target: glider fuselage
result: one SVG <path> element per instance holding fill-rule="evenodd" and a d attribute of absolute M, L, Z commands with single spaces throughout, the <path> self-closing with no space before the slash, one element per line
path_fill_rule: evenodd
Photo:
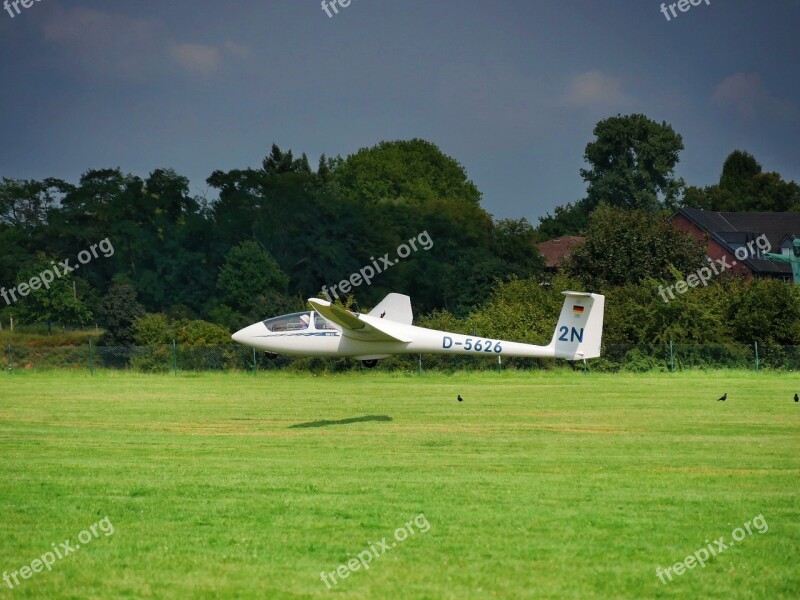
<path fill-rule="evenodd" d="M 308 317 L 308 325 L 299 320 L 285 330 L 269 331 L 269 320 L 252 325 L 234 335 L 234 340 L 270 353 L 319 357 L 383 358 L 390 355 L 424 353 L 494 356 L 503 355 L 534 357 L 555 357 L 552 346 L 539 346 L 423 328 L 418 326 L 399 324 L 384 320 L 379 322 L 382 329 L 410 341 L 371 341 L 358 339 L 358 332 L 349 331 L 347 335 L 343 335 L 342 328 L 326 320 L 314 311 L 294 314 Z M 571 335 L 582 337 L 583 328 L 575 328 Z M 367 322 L 377 317 L 360 316 Z"/>
<path fill-rule="evenodd" d="M 348 357 L 371 362 L 396 354 L 434 353 L 439 354 L 562 358 L 573 360 L 593 358 L 600 355 L 604 302 L 602 295 L 579 292 L 564 292 L 565 298 L 555 331 L 549 344 L 541 346 L 424 328 L 412 325 L 413 316 L 409 297 L 401 294 L 390 294 L 368 314 L 354 313 L 330 302 L 315 298 L 309 299 L 310 310 L 268 319 L 240 330 L 232 336 L 234 341 L 271 353 L 315 357 Z"/>

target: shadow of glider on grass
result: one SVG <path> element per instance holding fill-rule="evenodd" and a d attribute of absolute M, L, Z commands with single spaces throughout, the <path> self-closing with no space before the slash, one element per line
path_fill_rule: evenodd
<path fill-rule="evenodd" d="M 311 310 L 275 317 L 249 326 L 232 335 L 234 341 L 275 355 L 279 354 L 312 357 L 346 357 L 358 359 L 368 368 L 376 366 L 378 360 L 397 354 L 413 354 L 424 353 L 491 356 L 560 358 L 570 360 L 584 360 L 600 356 L 605 299 L 603 295 L 580 292 L 565 291 L 566 296 L 552 340 L 547 346 L 540 346 L 428 329 L 414 326 L 410 297 L 392 292 L 368 314 L 357 314 L 324 300 L 313 298 L 308 300 Z"/>
<path fill-rule="evenodd" d="M 344 425 L 356 423 L 371 422 L 390 422 L 394 420 L 391 417 L 386 415 L 365 415 L 367 416 L 349 418 L 337 420 L 320 420 L 292 425 L 288 428 L 311 428 L 326 427 L 336 425 Z"/>

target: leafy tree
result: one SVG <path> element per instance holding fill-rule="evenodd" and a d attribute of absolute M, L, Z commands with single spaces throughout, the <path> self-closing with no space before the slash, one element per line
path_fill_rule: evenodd
<path fill-rule="evenodd" d="M 286 295 L 289 279 L 281 270 L 278 264 L 270 254 L 259 246 L 256 242 L 246 241 L 231 249 L 219 273 L 218 287 L 225 303 L 235 310 L 246 314 L 250 312 L 257 297 L 270 292 L 275 292 Z"/>
<path fill-rule="evenodd" d="M 91 321 L 92 315 L 81 299 L 77 298 L 73 286 L 73 279 L 70 273 L 63 273 L 60 277 L 54 270 L 53 261 L 40 254 L 37 260 L 18 273 L 17 295 L 19 296 L 18 313 L 20 320 L 30 323 L 45 322 L 48 326 L 48 331 L 52 332 L 52 323 L 83 325 Z M 28 289 L 27 294 L 23 296 L 19 289 L 24 285 Z"/>
<path fill-rule="evenodd" d="M 724 162 L 719 184 L 721 188 L 735 193 L 745 187 L 751 179 L 762 172 L 762 166 L 752 155 L 744 151 L 736 150 L 729 155 Z"/>
<path fill-rule="evenodd" d="M 684 185 L 684 180 L 675 177 L 674 170 L 683 146 L 682 137 L 667 123 L 658 123 L 640 114 L 607 118 L 597 123 L 594 129 L 595 140 L 587 144 L 584 158 L 591 168 L 579 170 L 588 185 L 586 198 L 555 208 L 554 212 L 541 217 L 538 229 L 541 236 L 546 239 L 582 234 L 588 225 L 590 216 L 601 202 L 626 209 L 639 209 L 654 213 L 664 205 L 671 208 L 677 205 L 678 196 Z"/>
<path fill-rule="evenodd" d="M 139 191 L 142 204 L 138 224 L 128 219 L 127 226 L 138 229 L 134 235 L 119 235 L 121 254 L 117 262 L 135 284 L 141 301 L 148 310 L 162 310 L 170 305 L 183 304 L 195 311 L 200 311 L 214 294 L 216 283 L 216 272 L 222 260 L 223 250 L 218 248 L 208 216 L 198 199 L 190 196 L 187 179 L 170 170 L 159 169 L 150 174 Z"/>
<path fill-rule="evenodd" d="M 545 263 L 536 246 L 540 239 L 540 235 L 525 218 L 520 219 L 502 219 L 495 222 L 493 227 L 492 238 L 493 253 L 507 268 L 510 274 L 523 278 L 543 273 Z"/>
<path fill-rule="evenodd" d="M 648 278 L 671 280 L 673 268 L 685 273 L 692 272 L 704 264 L 704 251 L 690 235 L 676 230 L 668 223 L 661 219 L 654 220 L 650 214 L 641 210 L 627 210 L 602 204 L 592 215 L 585 242 L 576 249 L 566 265 L 567 271 L 584 282 L 587 288 L 594 290 L 609 286 L 640 282 Z"/>
<path fill-rule="evenodd" d="M 467 250 L 456 263 L 449 268 L 443 282 L 445 291 L 446 308 L 457 316 L 463 316 L 487 301 L 498 282 L 502 280 L 500 276 L 506 271 L 503 263 L 499 258 L 478 250 Z"/>
<path fill-rule="evenodd" d="M 606 288 L 604 332 L 604 345 L 666 344 L 670 341 L 693 343 L 725 343 L 731 340 L 733 332 L 727 313 L 729 300 L 721 281 L 715 281 L 707 287 L 696 287 L 683 294 L 676 294 L 674 299 L 663 291 L 666 286 L 674 284 L 675 278 L 667 281 L 648 278 L 641 282 Z M 670 300 L 665 303 L 663 294 Z"/>
<path fill-rule="evenodd" d="M 304 152 L 300 159 L 295 160 L 291 150 L 284 153 L 276 144 L 272 144 L 271 153 L 264 160 L 262 164 L 263 170 L 266 175 L 272 176 L 290 173 L 299 173 L 310 174 L 312 173 L 307 156 Z"/>
<path fill-rule="evenodd" d="M 254 320 L 261 319 L 278 315 L 306 310 L 307 308 L 305 299 L 299 295 L 294 297 L 274 291 L 268 291 L 255 296 L 249 316 L 246 323 L 241 323 L 237 324 L 238 329 L 245 325 L 249 324 Z"/>
<path fill-rule="evenodd" d="M 135 340 L 134 333 L 134 326 L 138 318 L 144 315 L 144 308 L 138 303 L 136 290 L 132 285 L 125 283 L 113 283 L 104 299 L 98 317 L 101 325 L 107 330 L 101 341 L 106 345 L 114 346 L 118 345 L 127 346 L 133 345 Z"/>
<path fill-rule="evenodd" d="M 140 316 L 136 319 L 133 325 L 133 335 L 136 346 L 156 346 L 169 344 L 175 339 L 174 334 L 174 330 L 168 317 L 163 313 L 148 313 Z"/>
<path fill-rule="evenodd" d="M 176 339 L 180 343 L 187 346 L 224 345 L 233 343 L 230 336 L 230 332 L 224 328 L 218 325 L 201 320 L 190 320 L 188 321 L 181 321 L 175 324 Z"/>
<path fill-rule="evenodd" d="M 138 318 L 134 324 L 134 337 L 137 345 L 146 346 L 158 346 L 170 344 L 174 340 L 183 345 L 188 346 L 221 345 L 233 343 L 228 330 L 213 323 L 197 319 L 182 319 L 175 321 L 170 320 L 168 316 L 163 313 L 148 313 Z"/>
<path fill-rule="evenodd" d="M 270 224 L 278 223 L 265 205 L 262 188 L 267 177 L 264 171 L 248 170 L 232 170 L 228 172 L 214 171 L 207 181 L 210 186 L 218 190 L 219 200 L 213 205 L 212 212 L 213 226 L 226 251 L 241 242 L 250 239 L 268 239 L 264 232 L 270 230 Z"/>
<path fill-rule="evenodd" d="M 0 184 L 0 224 L 4 223 L 23 229 L 29 234 L 47 224 L 50 212 L 55 209 L 63 197 L 73 187 L 60 179 L 49 178 L 43 181 L 27 180 L 15 180 L 4 178 Z"/>
<path fill-rule="evenodd" d="M 115 275 L 135 275 L 139 265 L 138 258 L 133 250 L 139 247 L 151 248 L 152 244 L 148 230 L 148 217 L 154 211 L 148 207 L 143 182 L 140 178 L 124 174 L 118 169 L 89 170 L 82 175 L 78 185 L 73 187 L 64 197 L 58 210 L 51 211 L 48 228 L 48 252 L 62 257 L 73 256 L 78 252 L 108 237 L 114 247 L 114 256 L 93 261 L 92 266 L 82 275 L 101 295 L 107 291 Z"/>
<path fill-rule="evenodd" d="M 761 165 L 751 154 L 737 149 L 726 158 L 718 185 L 714 185 L 702 188 L 692 186 L 687 188 L 680 204 L 685 207 L 717 211 L 745 212 L 754 211 L 788 212 L 800 211 L 800 187 L 797 183 L 783 180 L 777 172 L 763 173 Z"/>
<path fill-rule="evenodd" d="M 159 212 L 166 215 L 169 223 L 177 223 L 181 217 L 197 212 L 199 206 L 196 200 L 189 195 L 189 179 L 178 174 L 173 169 L 155 169 L 143 184 L 147 195 Z"/>
<path fill-rule="evenodd" d="M 753 279 L 731 290 L 729 307 L 727 316 L 731 322 L 737 341 L 750 344 L 754 342 L 792 345 L 800 343 L 800 287 L 774 279 Z"/>
<path fill-rule="evenodd" d="M 194 320 L 198 318 L 197 313 L 189 307 L 184 304 L 180 304 L 169 307 L 166 311 L 166 317 L 172 322 L 184 320 Z"/>
<path fill-rule="evenodd" d="M 568 235 L 580 235 L 588 226 L 591 212 L 587 200 L 579 200 L 573 204 L 569 203 L 563 206 L 556 207 L 552 216 L 548 212 L 544 217 L 540 217 L 540 223 L 538 229 L 539 235 L 546 240 L 552 239 Z"/>
<path fill-rule="evenodd" d="M 304 153 L 302 153 L 301 158 L 295 161 L 294 160 L 294 171 L 310 175 L 312 172 L 307 155 Z"/>
<path fill-rule="evenodd" d="M 264 160 L 262 165 L 265 173 L 269 175 L 276 175 L 278 174 L 292 172 L 294 163 L 291 149 L 284 154 L 276 144 L 272 144 L 271 153 Z"/>
<path fill-rule="evenodd" d="M 322 183 L 326 183 L 330 182 L 332 175 L 332 169 L 330 164 L 324 153 L 320 157 L 318 167 L 317 174 L 319 178 Z"/>
<path fill-rule="evenodd" d="M 335 178 L 346 196 L 369 204 L 394 203 L 424 203 L 434 199 L 449 199 L 464 204 L 478 205 L 481 195 L 474 183 L 469 180 L 463 167 L 455 159 L 446 156 L 435 144 L 419 139 L 404 141 L 383 142 L 371 148 L 362 149 L 347 158 L 335 172 Z"/>
<path fill-rule="evenodd" d="M 224 304 L 210 306 L 207 312 L 210 321 L 224 328 L 229 332 L 234 332 L 252 323 L 252 320 Z"/>
<path fill-rule="evenodd" d="M 680 204 L 682 207 L 706 210 L 721 210 L 717 207 L 729 207 L 733 205 L 730 192 L 715 185 L 704 188 L 693 186 L 687 186 Z"/>
<path fill-rule="evenodd" d="M 292 171 L 287 154 L 275 146 L 263 170 L 215 172 L 208 182 L 219 190 L 220 200 L 213 206 L 214 236 L 229 248 L 248 240 L 256 241 L 275 258 L 282 271 L 289 276 L 289 296 L 315 297 L 323 285 L 334 283 L 371 263 L 372 258 L 388 253 L 426 229 L 436 242 L 433 252 L 419 252 L 376 277 L 372 285 L 358 289 L 358 301 L 366 305 L 377 303 L 387 292 L 401 290 L 413 297 L 417 311 L 445 305 L 471 306 L 472 299 L 445 298 L 446 291 L 441 281 L 466 252 L 480 251 L 490 258 L 514 245 L 514 232 L 497 232 L 489 214 L 479 206 L 480 194 L 457 162 L 441 153 L 433 144 L 419 140 L 388 142 L 344 158 L 321 159 L 318 173 L 309 175 L 304 168 Z M 488 274 L 486 280 L 529 273 L 536 257 L 519 257 L 510 265 L 488 258 L 482 262 L 497 265 L 497 272 Z M 221 306 L 208 305 L 205 312 L 215 321 L 233 327 L 243 316 L 241 308 L 226 313 Z"/>
<path fill-rule="evenodd" d="M 641 114 L 610 117 L 599 122 L 594 129 L 595 140 L 586 145 L 584 158 L 591 168 L 581 170 L 581 175 L 588 184 L 587 193 L 588 208 L 593 209 L 601 202 L 628 209 L 640 209 L 652 212 L 661 207 L 661 197 L 668 206 L 674 205 L 685 182 L 674 175 L 675 166 L 679 160 L 679 152 L 684 148 L 682 138 L 667 122 L 658 123 Z"/>
<path fill-rule="evenodd" d="M 778 173 L 771 172 L 758 174 L 752 178 L 748 187 L 747 196 L 751 202 L 743 204 L 748 210 L 779 212 L 800 212 L 800 185 L 792 181 L 788 182 L 782 179 Z"/>
<path fill-rule="evenodd" d="M 0 255 L 0 286 L 11 287 L 15 284 L 17 274 L 21 266 L 25 266 L 33 260 L 33 254 L 30 249 L 30 237 L 20 228 L 4 223 L 0 223 L 0 247 L 2 251 Z"/>
<path fill-rule="evenodd" d="M 315 295 L 332 274 L 341 269 L 349 273 L 359 266 L 353 259 L 358 256 L 357 248 L 365 246 L 372 237 L 365 218 L 354 203 L 340 200 L 328 185 L 311 185 L 314 179 L 298 173 L 287 173 L 271 177 L 256 171 L 233 171 L 228 173 L 215 172 L 208 182 L 220 189 L 220 198 L 213 208 L 213 220 L 216 237 L 229 249 L 245 241 L 257 241 L 274 257 L 284 272 L 290 275 L 291 292 Z"/>
<path fill-rule="evenodd" d="M 513 278 L 527 278 L 541 275 L 544 270 L 544 260 L 535 246 L 537 236 L 535 231 L 525 219 L 516 220 L 506 219 L 493 224 L 489 249 L 478 247 L 463 249 L 453 263 L 447 267 L 444 279 L 445 307 L 458 316 L 462 316 L 471 310 L 485 303 L 490 297 L 498 282 L 511 280 Z"/>

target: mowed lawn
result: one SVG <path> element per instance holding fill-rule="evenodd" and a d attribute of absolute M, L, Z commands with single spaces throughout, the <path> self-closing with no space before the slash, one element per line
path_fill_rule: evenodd
<path fill-rule="evenodd" d="M 800 376 L 730 372 L 630 375 L 560 372 L 395 375 L 372 372 L 333 375 L 291 374 L 184 374 L 174 375 L 39 373 L 0 374 L 0 572 L 15 572 L 68 539 L 75 546 L 79 533 L 107 516 L 115 531 L 93 540 L 11 589 L 0 579 L 0 598 L 716 598 L 796 598 L 800 596 L 800 405 L 791 400 L 800 387 Z M 769 531 L 749 534 L 710 560 L 662 584 L 655 568 L 671 566 L 721 537 L 729 544 L 733 531 L 761 515 Z M 329 588 L 320 578 L 385 538 L 395 543 L 395 531 L 422 513 L 430 528 L 414 534 Z"/>

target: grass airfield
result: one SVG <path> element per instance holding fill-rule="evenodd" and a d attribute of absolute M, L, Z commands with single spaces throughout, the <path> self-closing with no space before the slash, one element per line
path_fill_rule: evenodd
<path fill-rule="evenodd" d="M 105 517 L 114 525 L 114 535 L 102 535 L 11 589 L 0 579 L 0 598 L 688 598 L 798 598 L 800 591 L 800 407 L 791 398 L 800 388 L 798 375 L 732 372 L 630 375 L 512 372 L 408 375 L 370 372 L 330 375 L 268 373 L 149 375 L 109 372 L 88 375 L 62 372 L 0 374 L 0 574 L 16 571 Z M 710 560 L 662 584 L 655 572 L 678 562 L 761 514 L 769 531 L 753 533 Z M 328 588 L 319 574 L 332 572 L 423 512 L 429 526 Z"/>

